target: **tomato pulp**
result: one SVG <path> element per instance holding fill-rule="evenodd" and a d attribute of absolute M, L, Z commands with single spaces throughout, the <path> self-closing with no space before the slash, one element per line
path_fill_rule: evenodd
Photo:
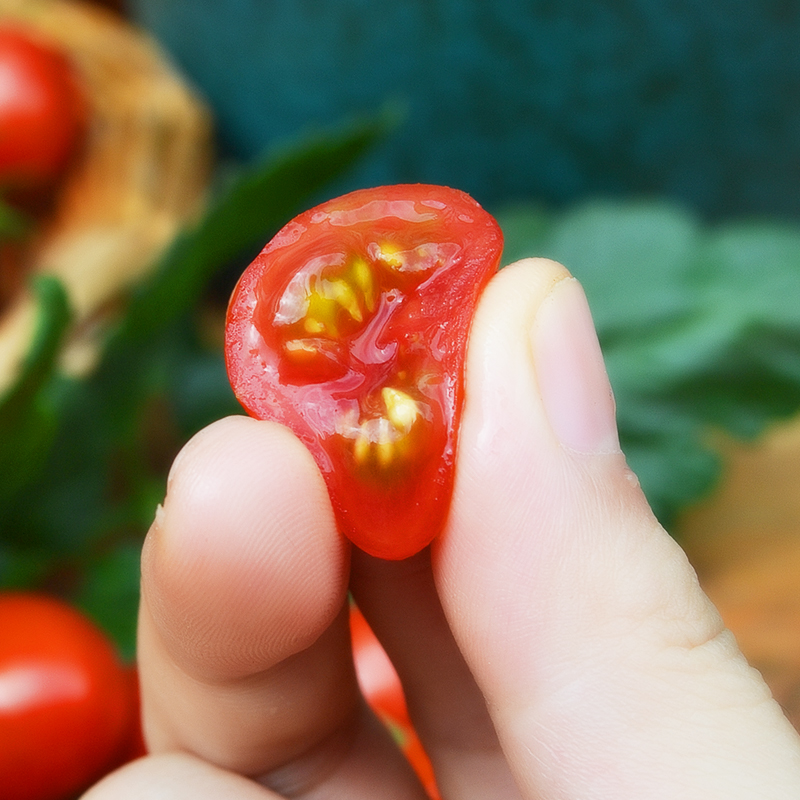
<path fill-rule="evenodd" d="M 251 416 L 287 424 L 309 448 L 326 481 L 338 522 L 348 539 L 367 552 L 385 559 L 403 559 L 421 550 L 443 529 L 452 490 L 457 434 L 463 399 L 463 372 L 470 322 L 481 291 L 498 267 L 503 239 L 497 222 L 469 196 L 455 189 L 426 185 L 398 185 L 356 191 L 305 212 L 284 227 L 246 270 L 234 291 L 228 311 L 225 348 L 228 373 L 237 397 Z"/>

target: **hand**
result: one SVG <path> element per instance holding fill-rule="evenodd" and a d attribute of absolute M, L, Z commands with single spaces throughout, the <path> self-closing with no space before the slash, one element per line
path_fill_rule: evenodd
<path fill-rule="evenodd" d="M 398 751 L 359 697 L 349 650 L 345 593 L 352 592 L 393 659 L 406 687 L 411 716 L 435 766 L 442 797 L 457 800 L 524 797 L 531 800 L 800 798 L 800 740 L 702 592 L 682 551 L 657 523 L 618 448 L 610 389 L 582 290 L 560 265 L 532 259 L 506 269 L 493 279 L 481 302 L 471 337 L 455 491 L 447 528 L 430 549 L 404 562 L 381 562 L 352 550 L 338 534 L 322 479 L 301 443 L 277 425 L 239 417 L 220 421 L 194 437 L 175 462 L 165 501 L 143 547 L 139 656 L 146 736 L 153 754 L 120 770 L 90 791 L 85 799 L 172 798 L 250 800 L 287 797 L 419 800 L 425 796 Z"/>

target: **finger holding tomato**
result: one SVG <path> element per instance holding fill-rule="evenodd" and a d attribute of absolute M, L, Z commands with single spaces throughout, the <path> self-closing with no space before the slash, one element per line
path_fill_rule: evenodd
<path fill-rule="evenodd" d="M 358 700 L 349 646 L 346 591 L 357 569 L 374 595 L 387 601 L 369 614 L 404 678 L 410 708 L 443 796 L 455 800 L 490 797 L 556 800 L 670 798 L 800 797 L 800 742 L 779 707 L 725 634 L 674 541 L 658 528 L 611 438 L 613 414 L 596 401 L 608 399 L 608 385 L 580 286 L 551 262 L 532 261 L 506 268 L 489 287 L 473 327 L 457 481 L 448 527 L 432 551 L 367 572 L 346 554 L 319 470 L 302 444 L 276 424 L 237 416 L 214 424 L 189 443 L 173 467 L 166 499 L 150 531 L 143 558 L 139 656 L 148 744 L 159 754 L 132 764 L 94 789 L 91 800 L 154 796 L 178 788 L 196 800 L 276 800 L 276 796 L 346 797 L 352 800 L 423 800 L 422 786 L 412 782 Z M 431 620 L 442 614 L 450 639 L 432 629 Z M 469 708 L 481 703 L 490 716 L 488 728 Z"/>

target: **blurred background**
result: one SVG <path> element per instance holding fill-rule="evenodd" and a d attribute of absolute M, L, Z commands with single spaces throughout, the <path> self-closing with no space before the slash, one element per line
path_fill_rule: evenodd
<path fill-rule="evenodd" d="M 398 182 L 442 183 L 466 190 L 498 218 L 508 241 L 503 263 L 531 254 L 558 258 L 582 280 L 591 302 L 616 394 L 624 448 L 660 518 L 686 549 L 746 654 L 763 673 L 794 723 L 800 725 L 800 160 L 800 7 L 796 1 L 547 0 L 131 0 L 79 4 L 61 0 L 0 0 L 0 16 L 30 24 L 68 53 L 86 89 L 89 107 L 88 138 L 52 198 L 35 212 L 17 260 L 24 275 L 0 304 L 0 588 L 36 588 L 61 595 L 96 619 L 127 659 L 133 656 L 139 546 L 164 490 L 165 474 L 178 448 L 199 428 L 224 414 L 241 412 L 227 385 L 220 347 L 227 297 L 243 267 L 273 232 L 304 207 L 352 188 Z"/>
<path fill-rule="evenodd" d="M 588 196 L 658 195 L 684 202 L 708 218 L 752 213 L 791 216 L 800 212 L 797 183 L 800 172 L 800 112 L 796 100 L 800 91 L 800 12 L 795 1 L 705 3 L 700 0 L 664 3 L 657 0 L 553 1 L 539 0 L 408 0 L 387 5 L 368 0 L 336 2 L 264 2 L 260 0 L 127 0 L 132 15 L 159 37 L 215 109 L 220 140 L 228 151 L 246 158 L 312 124 L 323 124 L 347 114 L 369 112 L 389 99 L 406 110 L 405 122 L 351 179 L 357 184 L 421 180 L 458 185 L 487 205 L 531 198 L 560 206 Z"/>

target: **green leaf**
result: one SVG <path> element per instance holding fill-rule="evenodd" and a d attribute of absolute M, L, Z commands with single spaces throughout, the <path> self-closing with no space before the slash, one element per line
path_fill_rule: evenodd
<path fill-rule="evenodd" d="M 77 604 L 115 640 L 124 659 L 132 660 L 135 654 L 137 613 L 139 598 L 140 571 L 139 567 L 141 546 L 139 542 L 121 542 L 111 550 L 88 562 L 84 580 L 74 599 Z"/>
<path fill-rule="evenodd" d="M 0 199 L 0 240 L 11 240 L 24 238 L 29 232 L 32 224 L 30 219 L 4 201 Z"/>
<path fill-rule="evenodd" d="M 687 275 L 691 273 L 697 247 L 698 225 L 687 213 L 664 202 L 628 202 L 594 201 L 569 210 L 545 223 L 541 209 L 532 208 L 529 227 L 525 229 L 521 207 L 513 208 L 510 220 L 504 212 L 498 216 L 507 239 L 505 263 L 510 252 L 517 258 L 527 255 L 545 256 L 566 264 L 581 281 L 590 297 L 595 301 L 593 311 L 596 323 L 608 337 L 621 330 L 647 330 L 656 322 L 673 320 L 689 313 L 694 306 L 693 297 L 685 292 Z"/>
<path fill-rule="evenodd" d="M 380 116 L 356 122 L 340 129 L 316 134 L 269 154 L 262 163 L 240 175 L 214 203 L 197 226 L 179 237 L 159 265 L 153 277 L 133 299 L 125 322 L 123 336 L 139 340 L 162 328 L 197 301 L 212 275 L 246 248 L 266 242 L 267 238 L 299 211 L 307 201 L 364 155 L 396 122 L 393 114 L 386 112 Z"/>
<path fill-rule="evenodd" d="M 756 436 L 770 423 L 800 411 L 800 228 L 785 223 L 746 221 L 709 228 L 682 209 L 664 202 L 593 201 L 554 215 L 533 206 L 528 213 L 520 206 L 498 215 L 507 240 L 506 253 L 512 256 L 541 255 L 561 261 L 581 280 L 590 301 L 617 402 L 620 437 L 630 463 L 662 521 L 670 523 L 681 509 L 706 493 L 719 477 L 720 461 L 708 446 L 709 431 L 721 429 L 740 437 Z"/>
<path fill-rule="evenodd" d="M 52 375 L 57 355 L 70 320 L 69 301 L 63 284 L 54 276 L 42 275 L 32 281 L 32 289 L 37 305 L 37 320 L 33 338 L 29 349 L 21 365 L 19 375 L 14 383 L 0 398 L 0 413 L 16 404 L 23 404 L 39 390 L 47 379 Z"/>
<path fill-rule="evenodd" d="M 15 383 L 0 399 L 0 510 L 36 475 L 47 456 L 57 425 L 56 405 L 47 392 L 55 373 L 56 359 L 70 319 L 67 296 L 62 284 L 54 277 L 42 276 L 32 284 L 38 307 L 37 327 L 31 346 Z"/>

